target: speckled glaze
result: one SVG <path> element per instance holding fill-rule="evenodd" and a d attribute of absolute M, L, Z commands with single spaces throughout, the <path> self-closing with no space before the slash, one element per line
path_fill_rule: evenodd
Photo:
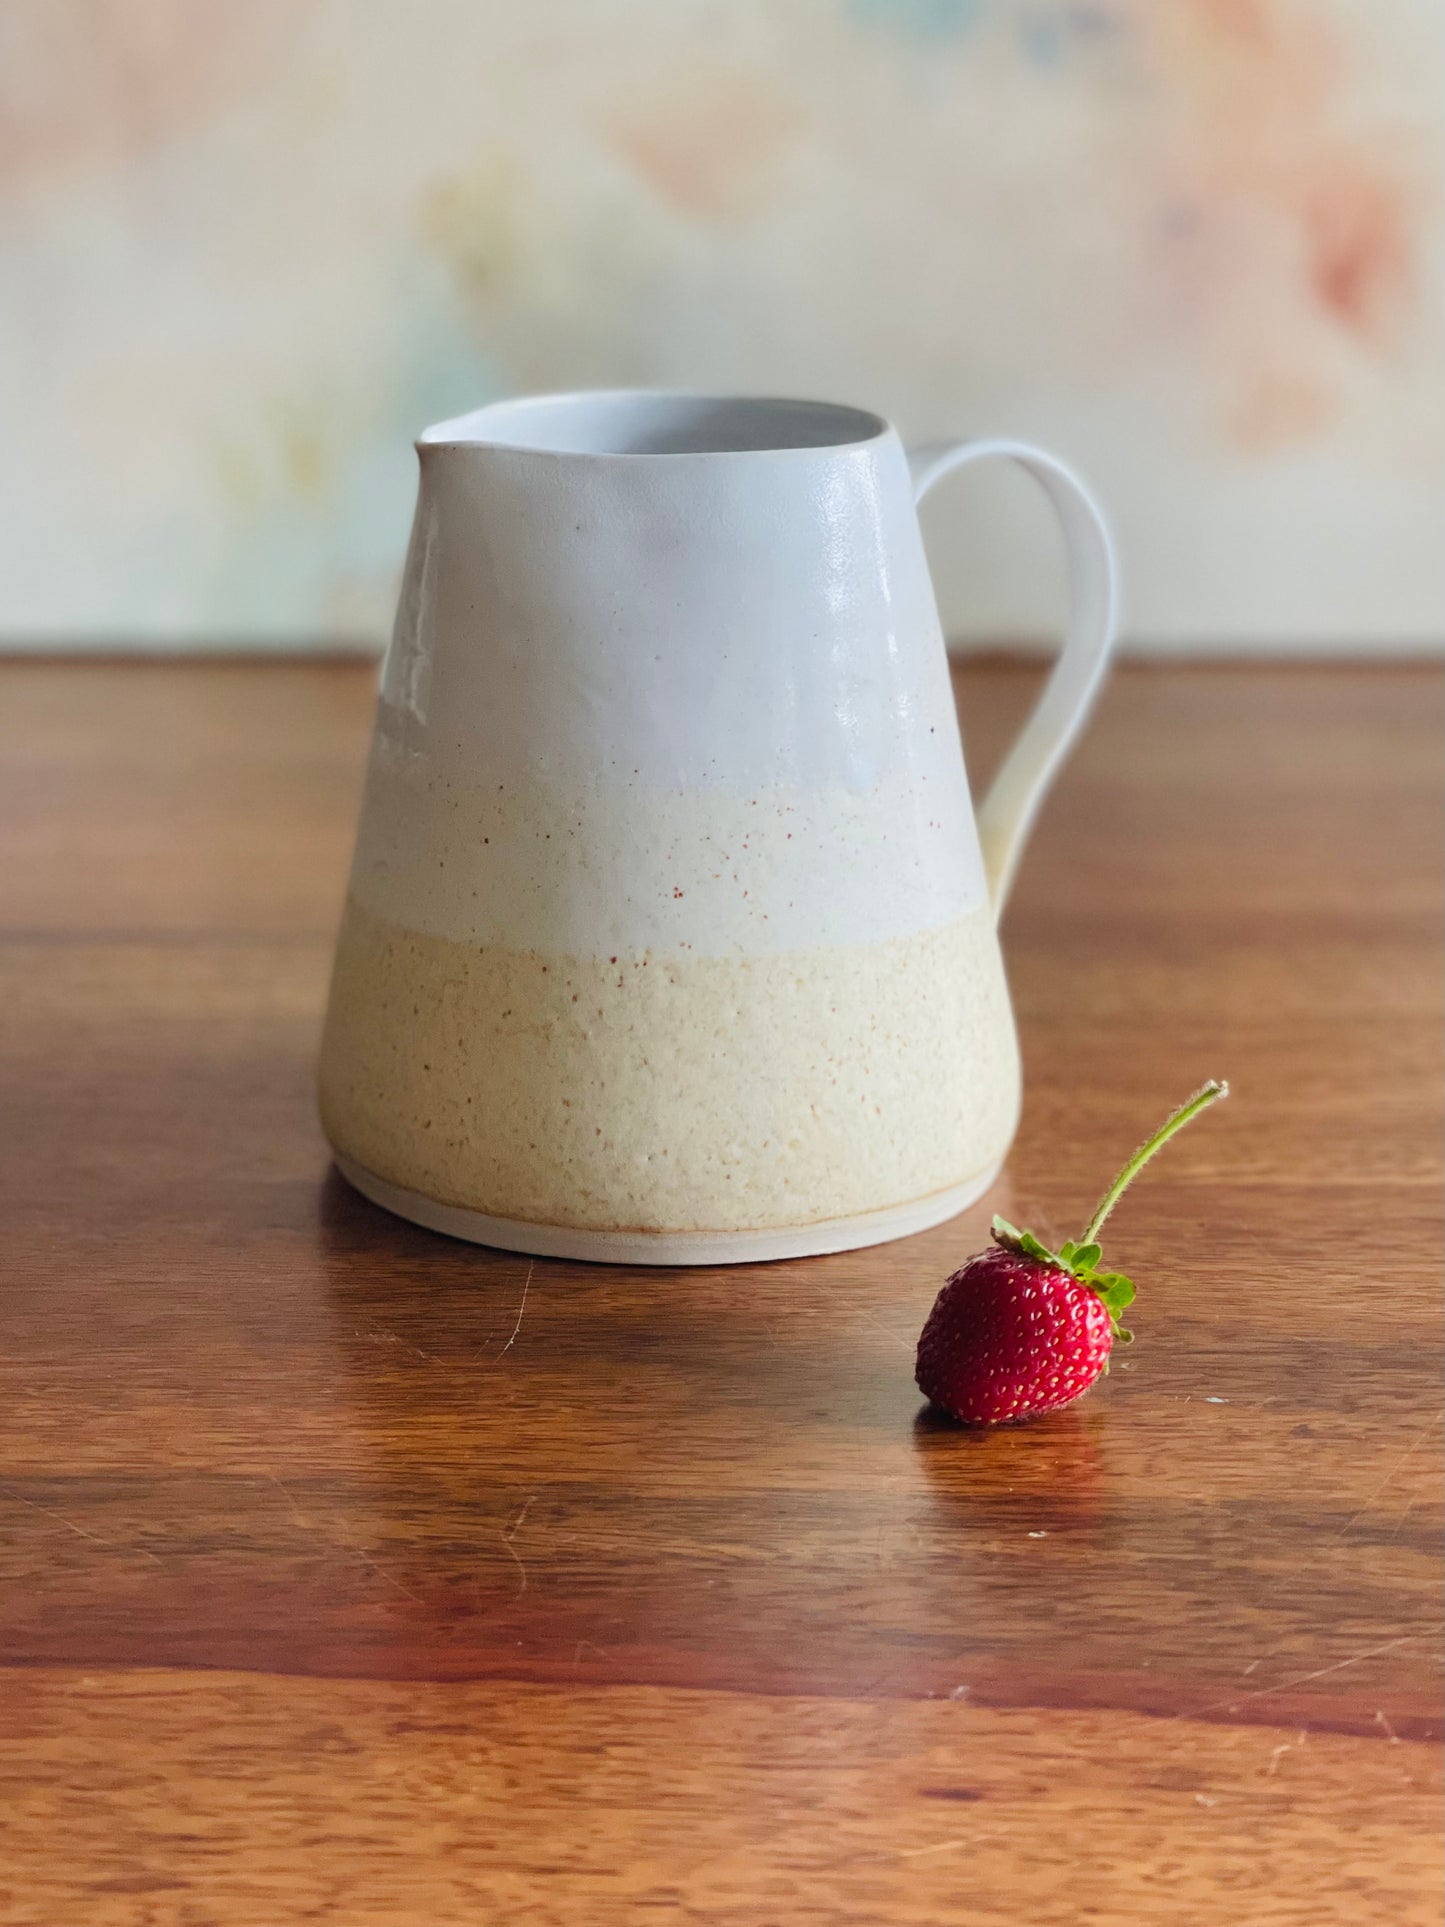
<path fill-rule="evenodd" d="M 1010 444 L 975 444 L 910 458 L 878 417 L 821 404 L 614 393 L 503 403 L 431 430 L 420 440 L 421 486 L 393 644 L 386 665 L 321 1063 L 322 1120 L 349 1176 L 396 1209 L 516 1249 L 608 1257 L 621 1237 L 663 1264 L 867 1243 L 961 1208 L 997 1171 L 1018 1118 L 1018 1062 L 993 920 L 1028 819 L 1099 678 L 1112 629 L 1112 565 L 1096 509 L 1052 459 Z M 1075 567 L 1076 619 L 1049 690 L 975 824 L 913 497 L 939 473 L 986 452 L 1023 459 L 1058 502 Z"/>

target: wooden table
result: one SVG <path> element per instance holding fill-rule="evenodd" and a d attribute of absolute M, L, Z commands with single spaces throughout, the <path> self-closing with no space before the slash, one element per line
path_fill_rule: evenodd
<path fill-rule="evenodd" d="M 0 670 L 0 1109 L 3 1119 L 0 1681 L 0 1917 L 11 1927 L 456 1923 L 1117 1923 L 1297 1927 L 1436 1922 L 1441 1189 L 1441 679 L 1435 668 L 1126 669 L 1039 827 L 1005 930 L 1028 1072 L 1024 1128 L 996 1195 L 948 1227 L 888 1248 L 807 1262 L 668 1274 L 526 1261 L 449 1242 L 382 1215 L 331 1176 L 312 1110 L 311 1068 L 373 694 L 365 666 L 7 666 Z M 1207 1074 L 1230 1076 L 1237 1095 L 1169 1149 L 1111 1226 L 1112 1256 L 1141 1281 L 1133 1354 L 1078 1407 L 1024 1428 L 970 1435 L 919 1412 L 911 1345 L 943 1274 L 982 1241 L 990 1210 L 1062 1233 L 1145 1129 Z M 985 665 L 960 677 L 972 756 L 986 767 L 1029 694 L 1024 671 Z"/>

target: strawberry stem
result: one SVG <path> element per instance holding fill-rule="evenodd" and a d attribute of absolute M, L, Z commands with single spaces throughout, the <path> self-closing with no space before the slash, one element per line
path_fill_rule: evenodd
<path fill-rule="evenodd" d="M 1098 1234 L 1119 1199 L 1141 1169 L 1153 1158 L 1166 1142 L 1197 1115 L 1217 1100 L 1228 1095 L 1228 1084 L 1220 1080 L 1210 1080 L 1170 1116 L 1133 1155 L 1118 1174 L 1102 1198 L 1079 1241 L 1080 1246 L 1094 1245 Z"/>

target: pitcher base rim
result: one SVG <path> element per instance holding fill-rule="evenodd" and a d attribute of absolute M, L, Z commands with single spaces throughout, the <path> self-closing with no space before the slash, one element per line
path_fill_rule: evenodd
<path fill-rule="evenodd" d="M 710 1231 L 587 1230 L 502 1218 L 436 1200 L 382 1178 L 333 1147 L 334 1164 L 349 1184 L 374 1204 L 427 1229 L 468 1242 L 523 1254 L 600 1263 L 671 1267 L 762 1262 L 825 1255 L 894 1241 L 932 1228 L 947 1221 L 978 1200 L 996 1181 L 1004 1159 L 961 1183 L 904 1204 L 805 1225 Z"/>

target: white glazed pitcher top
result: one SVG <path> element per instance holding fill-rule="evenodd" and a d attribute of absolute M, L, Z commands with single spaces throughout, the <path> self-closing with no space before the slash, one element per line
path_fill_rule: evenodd
<path fill-rule="evenodd" d="M 724 955 L 876 941 L 949 923 L 987 899 L 943 647 L 901 442 L 878 416 L 824 404 L 605 393 L 502 403 L 429 430 L 420 443 L 422 482 L 358 856 L 357 895 L 409 926 L 460 939 L 577 951 L 652 948 Z M 460 891 L 482 852 L 486 884 Z"/>
<path fill-rule="evenodd" d="M 502 403 L 431 430 L 420 440 L 425 540 L 444 545 L 435 583 L 438 640 L 475 632 L 475 648 L 434 650 L 432 693 L 491 760 L 617 766 L 665 789 L 792 782 L 869 791 L 885 772 L 927 761 L 956 770 L 952 746 L 918 739 L 916 716 L 945 686 L 936 615 L 903 451 L 895 433 L 877 417 L 828 405 L 621 393 Z M 502 664 L 508 693 L 498 700 Z"/>
<path fill-rule="evenodd" d="M 1116 593 L 1112 543 L 1093 497 L 1057 458 L 1012 440 L 945 444 L 907 454 L 889 424 L 864 410 L 823 403 L 624 391 L 503 401 L 433 428 L 420 439 L 421 487 L 383 695 L 354 874 L 357 899 L 410 927 L 464 940 L 591 952 L 654 946 L 717 956 L 882 940 L 946 924 L 986 903 L 1001 906 L 1034 814 L 1087 712 L 1113 645 Z M 1070 621 L 1062 653 L 1041 700 L 974 818 L 914 499 L 955 467 L 994 456 L 1016 461 L 1040 483 L 1059 516 L 1070 559 Z"/>

